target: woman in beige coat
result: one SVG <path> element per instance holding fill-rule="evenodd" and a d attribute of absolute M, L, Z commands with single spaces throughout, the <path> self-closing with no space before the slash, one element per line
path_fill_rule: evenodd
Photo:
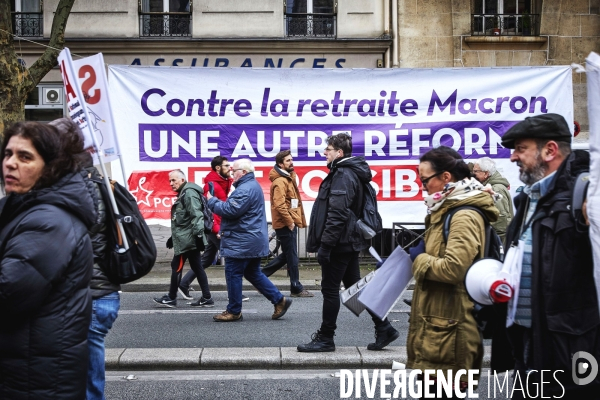
<path fill-rule="evenodd" d="M 407 344 L 408 360 L 407 367 L 413 369 L 431 369 L 456 372 L 460 369 L 481 369 L 483 354 L 482 339 L 472 313 L 474 304 L 468 297 L 464 284 L 465 274 L 474 261 L 482 256 L 485 239 L 485 224 L 480 214 L 472 210 L 461 210 L 452 217 L 447 244 L 443 239 L 443 223 L 446 215 L 453 207 L 470 206 L 479 208 L 491 222 L 499 217 L 492 196 L 478 181 L 470 177 L 470 171 L 462 159 L 453 157 L 447 150 L 438 148 L 425 153 L 420 160 L 419 173 L 423 188 L 428 194 L 425 200 L 429 213 L 425 221 L 427 230 L 424 241 L 411 251 L 413 262 L 413 274 L 416 282 L 413 295 Z M 467 376 L 463 375 L 461 379 L 461 387 L 466 387 Z"/>

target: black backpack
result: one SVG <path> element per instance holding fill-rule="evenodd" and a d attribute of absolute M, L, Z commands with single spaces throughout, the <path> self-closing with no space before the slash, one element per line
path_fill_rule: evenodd
<path fill-rule="evenodd" d="M 201 200 L 203 209 L 203 213 L 204 229 L 207 234 L 212 232 L 212 230 L 214 223 L 214 218 L 213 213 L 209 208 L 207 203 L 207 199 L 202 195 L 200 195 Z"/>
<path fill-rule="evenodd" d="M 489 221 L 483 212 L 478 208 L 470 206 L 464 206 L 451 209 L 444 218 L 443 229 L 443 237 L 444 243 L 447 243 L 450 228 L 450 224 L 453 216 L 456 212 L 463 210 L 472 210 L 477 212 L 484 219 L 486 239 L 484 246 L 484 258 L 492 258 L 502 262 L 504 258 L 504 249 L 502 241 L 496 232 L 494 228 L 490 225 Z"/>
<path fill-rule="evenodd" d="M 365 183 L 363 186 L 363 204 L 362 213 L 357 222 L 356 227 L 365 239 L 370 239 L 383 230 L 382 223 L 382 219 L 378 211 L 376 192 L 370 183 Z"/>
<path fill-rule="evenodd" d="M 484 246 L 484 254 L 483 258 L 491 258 L 502 262 L 504 258 L 504 250 L 502 241 L 483 212 L 479 208 L 468 206 L 464 206 L 455 208 L 449 211 L 444 220 L 443 227 L 443 240 L 447 244 L 452 216 L 458 211 L 467 209 L 475 211 L 481 215 L 484 221 L 486 238 Z M 472 313 L 479 329 L 484 339 L 488 339 L 492 338 L 495 330 L 496 330 L 497 316 L 493 305 L 482 305 L 474 302 Z"/>
<path fill-rule="evenodd" d="M 98 184 L 106 209 L 106 237 L 107 243 L 105 257 L 100 263 L 103 271 L 111 282 L 121 284 L 132 282 L 148 274 L 154 266 L 157 255 L 157 250 L 150 229 L 140 213 L 136 200 L 127 189 L 115 181 L 111 181 L 112 189 L 116 204 L 119 210 L 119 214 L 115 213 L 109 196 L 108 190 L 103 180 L 92 177 L 92 181 Z M 129 247 L 126 252 L 122 247 L 123 241 L 118 228 L 118 220 L 122 223 Z"/>
<path fill-rule="evenodd" d="M 193 188 L 189 189 L 196 191 L 199 195 L 202 205 L 203 218 L 204 228 L 204 232 L 207 234 L 211 233 L 214 223 L 214 216 L 212 211 L 208 208 L 207 200 L 202 193 Z"/>

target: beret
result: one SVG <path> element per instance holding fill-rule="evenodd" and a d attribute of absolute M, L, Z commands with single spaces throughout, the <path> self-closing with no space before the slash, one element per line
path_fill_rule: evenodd
<path fill-rule="evenodd" d="M 543 139 L 566 142 L 571 142 L 572 136 L 571 131 L 564 117 L 558 114 L 549 113 L 526 118 L 512 127 L 503 135 L 501 144 L 506 148 L 514 149 L 516 140 L 521 139 Z"/>

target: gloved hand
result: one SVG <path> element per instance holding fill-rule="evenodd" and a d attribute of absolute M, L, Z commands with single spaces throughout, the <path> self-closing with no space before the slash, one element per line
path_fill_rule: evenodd
<path fill-rule="evenodd" d="M 331 252 L 331 248 L 325 248 L 322 246 L 318 249 L 317 256 L 317 260 L 321 266 L 326 265 L 330 263 Z"/>
<path fill-rule="evenodd" d="M 204 251 L 205 249 L 204 243 L 202 237 L 198 236 L 196 236 L 195 239 L 196 249 L 200 251 Z"/>
<path fill-rule="evenodd" d="M 171 237 L 167 240 L 166 245 L 166 246 L 168 249 L 172 249 L 173 248 L 173 244 L 172 237 Z"/>
<path fill-rule="evenodd" d="M 387 259 L 388 258 L 383 258 L 381 259 L 383 260 L 376 263 L 376 268 L 375 268 L 376 270 L 380 268 L 383 265 Z"/>
<path fill-rule="evenodd" d="M 425 244 L 423 240 L 421 240 L 416 246 L 409 249 L 409 251 L 410 257 L 413 263 L 417 256 L 423 253 L 425 253 Z"/>

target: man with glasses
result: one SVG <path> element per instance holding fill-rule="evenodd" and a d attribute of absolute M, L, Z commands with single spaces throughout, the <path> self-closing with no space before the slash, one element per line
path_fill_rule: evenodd
<path fill-rule="evenodd" d="M 213 189 L 213 195 L 221 201 L 225 201 L 231 189 L 233 180 L 230 175 L 230 165 L 227 158 L 220 156 L 215 156 L 211 162 L 211 167 L 212 171 L 204 178 L 204 194 L 209 193 L 211 185 Z M 213 263 L 220 247 L 220 230 L 221 218 L 218 214 L 214 214 L 212 233 L 206 235 L 208 244 L 202 256 L 201 265 L 203 269 L 210 267 Z M 181 281 L 179 287 L 179 293 L 184 299 L 191 300 L 192 298 L 189 292 L 190 287 L 196 276 L 193 270 L 190 270 Z M 202 306 L 207 307 L 201 300 L 199 300 L 190 304 L 195 307 Z M 250 299 L 246 296 L 242 296 L 242 301 L 247 301 Z"/>
<path fill-rule="evenodd" d="M 215 315 L 213 319 L 218 322 L 242 321 L 242 278 L 246 278 L 254 287 L 274 305 L 273 320 L 281 318 L 285 314 L 292 303 L 291 299 L 286 298 L 260 270 L 261 258 L 269 254 L 268 233 L 263 190 L 255 178 L 254 167 L 250 159 L 238 159 L 233 164 L 233 185 L 236 189 L 224 202 L 207 193 L 208 207 L 216 214 L 221 215 L 221 254 L 225 259 L 225 270 L 229 302 L 226 309 L 223 313 Z"/>
<path fill-rule="evenodd" d="M 512 201 L 509 190 L 510 186 L 508 180 L 501 175 L 496 169 L 495 161 L 488 157 L 482 157 L 475 163 L 472 171 L 475 178 L 484 185 L 490 184 L 494 192 L 502 196 L 494 203 L 500 213 L 497 221 L 490 223 L 503 242 L 505 238 L 506 230 L 514 215 Z"/>
<path fill-rule="evenodd" d="M 301 352 L 335 352 L 334 335 L 337 327 L 336 322 L 340 307 L 339 290 L 341 282 L 348 288 L 361 279 L 358 256 L 360 251 L 368 248 L 369 244 L 358 231 L 356 225 L 359 215 L 362 215 L 364 186 L 371 181 L 371 170 L 363 157 L 352 157 L 352 138 L 346 133 L 329 136 L 324 153 L 330 172 L 321 184 L 312 210 L 306 247 L 308 252 L 316 252 L 318 261 L 322 269 L 321 291 L 323 295 L 322 322 L 320 329 L 312 336 L 312 341 L 298 346 L 297 350 Z M 387 318 L 383 321 L 369 311 L 375 324 L 375 342 L 368 345 L 367 350 L 380 350 L 399 337 L 399 332 L 393 328 Z"/>
<path fill-rule="evenodd" d="M 549 113 L 526 118 L 509 129 L 502 138 L 502 146 L 514 150 L 509 159 L 519 167 L 520 179 L 526 186 L 516 198 L 517 212 L 507 231 L 506 242 L 510 244 L 520 241 L 522 248 L 518 297 L 507 304 L 515 322 L 505 331 L 497 331 L 492 341 L 491 369 L 502 371 L 514 368 L 525 390 L 521 398 L 536 398 L 539 392 L 548 398 L 579 399 L 597 398 L 600 387 L 600 376 L 597 363 L 600 358 L 600 315 L 594 273 L 594 265 L 589 229 L 583 217 L 574 211 L 573 206 L 580 206 L 584 199 L 583 191 L 576 195 L 580 174 L 590 170 L 590 154 L 584 150 L 571 150 L 572 135 L 570 126 L 561 115 Z M 507 319 L 501 314 L 499 327 L 504 327 Z M 515 390 L 513 399 L 522 394 Z M 543 371 L 554 371 L 545 376 Z"/>

